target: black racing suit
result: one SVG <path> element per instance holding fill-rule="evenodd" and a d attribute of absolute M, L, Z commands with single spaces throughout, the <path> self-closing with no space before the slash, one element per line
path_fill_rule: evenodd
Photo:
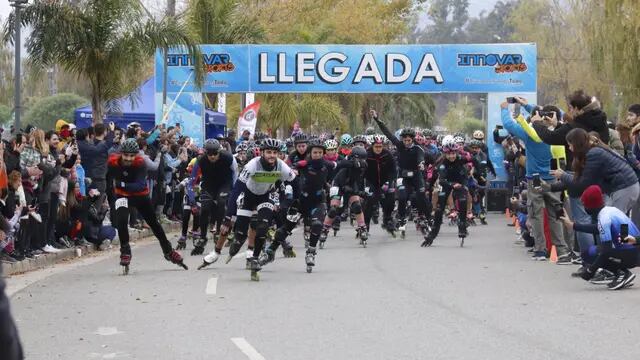
<path fill-rule="evenodd" d="M 383 225 L 395 228 L 392 218 L 392 214 L 395 204 L 395 187 L 397 170 L 395 158 L 387 149 L 383 149 L 380 154 L 375 154 L 371 148 L 367 152 L 367 167 L 365 175 L 370 194 L 366 202 L 365 211 L 365 222 L 368 228 L 377 203 L 381 205 L 383 212 Z"/>

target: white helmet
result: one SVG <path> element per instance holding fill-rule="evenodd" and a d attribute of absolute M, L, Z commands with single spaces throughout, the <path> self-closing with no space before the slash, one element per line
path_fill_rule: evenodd
<path fill-rule="evenodd" d="M 442 140 L 442 147 L 449 147 L 456 144 L 456 142 L 453 136 L 451 135 L 446 135 Z"/>
<path fill-rule="evenodd" d="M 472 137 L 477 140 L 482 140 L 484 139 L 484 135 L 483 131 L 479 130 L 475 130 L 477 131 L 474 131 Z"/>
<path fill-rule="evenodd" d="M 463 144 L 465 143 L 465 139 L 461 136 L 454 136 L 454 142 L 457 144 Z"/>

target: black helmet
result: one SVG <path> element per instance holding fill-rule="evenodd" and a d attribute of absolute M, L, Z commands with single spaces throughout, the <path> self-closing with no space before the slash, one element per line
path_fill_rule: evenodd
<path fill-rule="evenodd" d="M 374 135 L 375 133 L 375 129 L 372 127 L 367 127 L 365 131 L 365 135 Z"/>
<path fill-rule="evenodd" d="M 301 133 L 294 135 L 294 144 L 305 143 L 309 142 L 308 141 L 308 138 L 306 134 L 302 133 Z"/>
<path fill-rule="evenodd" d="M 365 160 L 367 157 L 367 152 L 364 148 L 360 147 L 353 147 L 351 152 L 350 157 L 351 157 L 355 159 L 360 159 Z"/>
<path fill-rule="evenodd" d="M 272 138 L 265 138 L 261 143 L 260 148 L 262 151 L 267 150 L 275 150 L 279 151 L 281 146 L 281 142 L 279 140 Z"/>
<path fill-rule="evenodd" d="M 293 147 L 294 145 L 293 139 L 291 138 L 287 138 L 285 141 L 286 146 L 289 148 L 289 147 Z"/>
<path fill-rule="evenodd" d="M 218 140 L 214 139 L 207 139 L 204 144 L 204 149 L 208 156 L 209 155 L 215 155 L 220 151 L 221 147 L 220 143 Z"/>
<path fill-rule="evenodd" d="M 318 139 L 313 139 L 308 142 L 308 146 L 310 149 L 315 148 L 320 148 L 324 150 L 326 150 L 326 148 L 323 142 Z"/>
<path fill-rule="evenodd" d="M 136 154 L 138 153 L 140 149 L 138 144 L 136 140 L 132 138 L 127 138 L 129 139 L 124 140 L 120 146 L 120 152 L 124 154 Z"/>
<path fill-rule="evenodd" d="M 415 138 L 416 132 L 415 134 L 415 130 L 412 128 L 405 128 L 401 130 L 400 135 L 401 138 L 408 137 Z"/>
<path fill-rule="evenodd" d="M 434 132 L 430 129 L 424 129 L 422 134 L 426 139 L 433 140 L 435 137 L 436 136 Z"/>
<path fill-rule="evenodd" d="M 364 135 L 357 135 L 353 137 L 353 144 L 357 143 L 361 143 L 365 144 L 365 146 L 369 145 L 369 142 L 366 136 Z"/>

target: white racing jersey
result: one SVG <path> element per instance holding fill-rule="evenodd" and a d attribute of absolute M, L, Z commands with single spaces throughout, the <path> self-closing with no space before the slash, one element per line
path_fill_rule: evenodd
<path fill-rule="evenodd" d="M 249 161 L 244 167 L 237 180 L 246 184 L 248 190 L 257 195 L 264 195 L 273 189 L 277 181 L 279 180 L 287 182 L 293 180 L 296 176 L 292 169 L 284 162 L 278 158 L 276 165 L 272 171 L 264 170 L 260 161 L 261 157 L 256 157 Z"/>

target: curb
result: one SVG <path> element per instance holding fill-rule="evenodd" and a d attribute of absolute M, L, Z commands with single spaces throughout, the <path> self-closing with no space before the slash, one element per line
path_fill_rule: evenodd
<path fill-rule="evenodd" d="M 61 262 L 88 255 L 93 253 L 100 252 L 93 246 L 79 246 L 74 248 L 64 249 L 57 253 L 44 254 L 32 259 L 27 258 L 22 261 L 14 263 L 0 263 L 3 276 L 15 275 L 49 267 Z M 134 241 L 146 238 L 153 237 L 153 233 L 147 228 L 142 231 L 130 232 L 130 240 Z M 180 223 L 161 225 L 167 234 L 171 232 L 179 231 L 181 227 Z M 81 249 L 81 255 L 77 257 L 76 250 Z M 117 241 L 117 235 L 114 241 Z"/>

